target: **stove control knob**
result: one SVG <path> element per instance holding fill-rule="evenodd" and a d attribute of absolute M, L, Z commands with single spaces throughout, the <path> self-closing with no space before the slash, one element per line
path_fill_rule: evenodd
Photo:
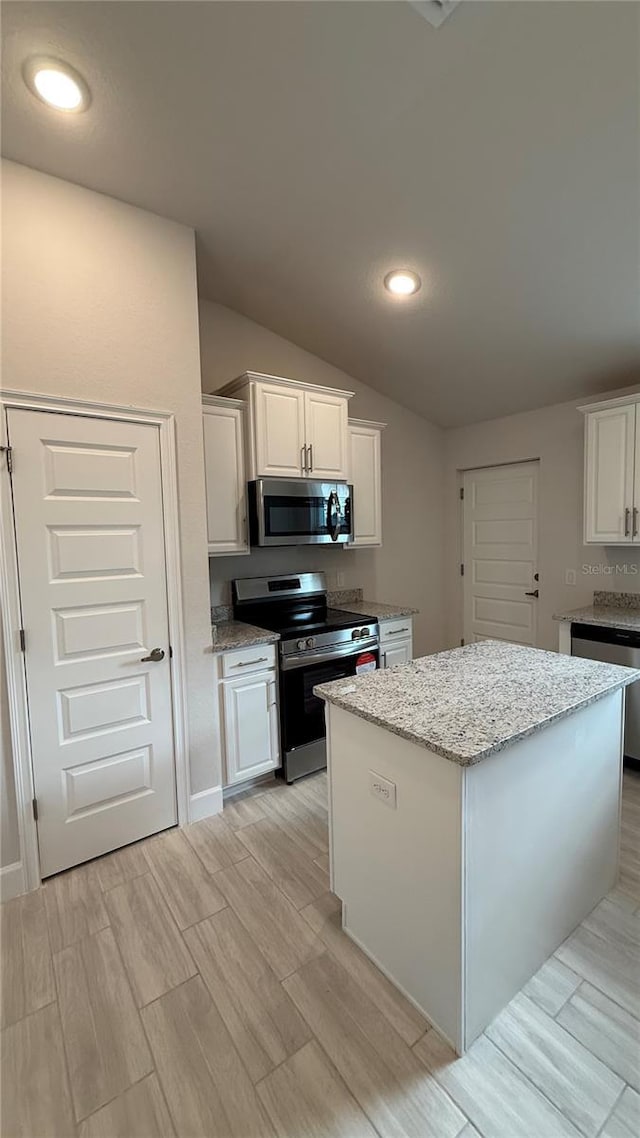
<path fill-rule="evenodd" d="M 308 643 L 304 640 L 302 639 L 297 641 L 297 649 L 301 651 L 304 650 Z"/>
<path fill-rule="evenodd" d="M 361 631 L 358 629 L 354 629 L 352 632 L 351 636 L 352 640 L 356 640 L 360 638 L 361 636 Z"/>
<path fill-rule="evenodd" d="M 369 627 L 365 627 L 361 629 L 361 637 L 365 638 L 370 636 L 371 635 Z"/>
<path fill-rule="evenodd" d="M 306 643 L 306 647 L 311 649 L 316 647 L 316 642 L 315 638 L 311 637 L 307 639 Z"/>

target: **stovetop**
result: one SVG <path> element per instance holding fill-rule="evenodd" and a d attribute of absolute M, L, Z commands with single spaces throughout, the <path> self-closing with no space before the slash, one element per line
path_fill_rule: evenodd
<path fill-rule="evenodd" d="M 268 604 L 261 613 L 252 612 L 252 617 L 260 626 L 279 633 L 282 639 L 309 637 L 345 629 L 357 629 L 369 626 L 377 628 L 377 619 L 337 609 L 327 609 L 324 617 L 317 618 L 319 614 L 299 613 L 294 620 L 289 613 L 289 619 L 282 613 L 270 613 Z M 238 618 L 243 619 L 239 612 Z"/>

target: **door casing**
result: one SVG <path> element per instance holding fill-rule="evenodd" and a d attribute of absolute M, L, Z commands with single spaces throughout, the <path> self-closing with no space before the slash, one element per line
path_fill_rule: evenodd
<path fill-rule="evenodd" d="M 179 535 L 175 416 L 167 412 L 3 390 L 0 399 L 0 446 L 7 447 L 6 409 L 15 408 L 53 412 L 156 426 L 159 432 L 169 630 L 172 655 L 170 660 L 178 824 L 183 825 L 189 821 L 190 783 L 188 761 L 187 697 Z M 0 521 L 2 536 L 0 547 L 0 593 L 15 785 L 21 872 L 16 865 L 12 867 L 11 895 L 33 890 L 41 884 L 36 822 L 33 814 L 34 782 L 29 727 L 25 658 L 20 646 L 19 631 L 23 626 L 12 501 L 7 466 L 7 455 L 3 450 L 0 465 Z M 19 455 L 14 455 L 14 464 L 19 463 Z"/>

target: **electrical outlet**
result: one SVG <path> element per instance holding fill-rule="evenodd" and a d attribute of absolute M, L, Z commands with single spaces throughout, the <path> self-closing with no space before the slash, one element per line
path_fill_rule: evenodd
<path fill-rule="evenodd" d="M 565 584 L 569 586 L 575 586 L 577 581 L 576 573 L 576 569 L 566 569 L 565 574 Z"/>
<path fill-rule="evenodd" d="M 345 581 L 345 575 L 343 571 L 337 571 L 336 575 L 336 579 L 337 587 L 340 588 L 344 587 Z"/>
<path fill-rule="evenodd" d="M 392 809 L 396 809 L 396 784 L 373 771 L 369 770 L 369 790 L 372 796 L 377 798 Z"/>

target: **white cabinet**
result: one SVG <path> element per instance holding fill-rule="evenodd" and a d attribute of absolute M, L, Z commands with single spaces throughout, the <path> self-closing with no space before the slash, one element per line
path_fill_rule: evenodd
<path fill-rule="evenodd" d="M 241 401 L 224 399 L 206 395 L 203 399 L 203 422 L 208 549 L 209 555 L 248 553 L 247 504 L 244 447 L 244 422 L 246 407 Z"/>
<path fill-rule="evenodd" d="M 411 616 L 397 619 L 383 620 L 379 621 L 380 639 L 380 668 L 386 668 L 393 667 L 410 662 L 413 658 L 413 624 Z"/>
<path fill-rule="evenodd" d="M 305 416 L 305 429 L 307 452 L 306 472 L 308 477 L 319 480 L 328 479 L 332 481 L 346 478 L 348 465 L 347 400 L 342 393 L 310 390 L 304 392 Z"/>
<path fill-rule="evenodd" d="M 639 512 L 640 508 L 640 418 L 637 401 L 613 400 L 605 403 L 582 408 L 585 417 L 584 542 L 603 545 L 640 544 Z"/>
<path fill-rule="evenodd" d="M 264 383 L 255 385 L 252 403 L 255 450 L 256 476 L 299 477 L 303 472 L 305 453 L 305 390 Z"/>
<path fill-rule="evenodd" d="M 348 465 L 348 401 L 354 393 L 301 383 L 289 379 L 252 372 L 247 372 L 220 390 L 226 396 L 234 396 L 247 402 L 249 407 L 248 447 L 249 451 L 249 478 L 254 479 L 261 477 L 302 478 L 334 481 L 347 479 Z"/>
<path fill-rule="evenodd" d="M 354 542 L 349 543 L 349 548 L 365 546 L 378 546 L 382 544 L 382 490 L 381 467 L 381 434 L 386 424 L 353 419 L 348 419 L 349 456 L 348 469 L 348 479 L 353 485 Z"/>
<path fill-rule="evenodd" d="M 277 701 L 275 671 L 255 673 L 224 681 L 224 717 L 227 785 L 232 785 L 255 777 L 276 768 L 279 764 Z"/>
<path fill-rule="evenodd" d="M 389 644 L 381 649 L 381 667 L 385 669 L 408 663 L 412 660 L 412 640 L 408 640 L 393 644 Z"/>
<path fill-rule="evenodd" d="M 223 775 L 224 787 L 233 786 L 258 777 L 278 768 L 280 764 L 276 654 L 273 645 L 259 644 L 216 654 L 219 717 L 221 724 Z"/>

